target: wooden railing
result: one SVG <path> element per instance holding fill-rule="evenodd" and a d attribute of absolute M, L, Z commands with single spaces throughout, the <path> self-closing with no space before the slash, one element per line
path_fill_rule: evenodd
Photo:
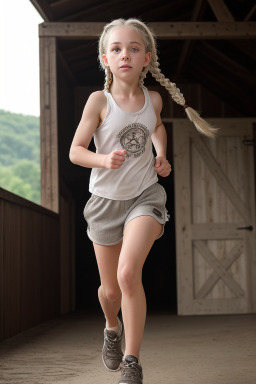
<path fill-rule="evenodd" d="M 74 273 L 67 273 L 67 264 L 74 266 L 72 231 L 66 223 L 70 223 L 72 212 L 72 203 L 70 208 L 65 197 L 62 198 L 62 205 L 59 215 L 0 188 L 0 340 L 10 337 L 17 333 L 69 311 L 73 309 L 74 305 L 73 295 L 74 279 Z M 65 282 L 69 286 L 68 290 L 63 289 Z M 65 247 L 61 246 L 61 238 L 65 243 Z M 64 260 L 60 253 L 65 253 Z"/>

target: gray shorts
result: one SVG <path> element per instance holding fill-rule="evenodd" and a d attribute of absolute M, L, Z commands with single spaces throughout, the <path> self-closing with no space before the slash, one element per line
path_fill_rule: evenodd
<path fill-rule="evenodd" d="M 118 244 L 122 239 L 125 226 L 133 219 L 140 216 L 151 216 L 157 220 L 160 224 L 164 224 L 168 219 L 167 211 L 165 207 L 166 201 L 166 193 L 164 188 L 160 184 L 156 183 L 144 190 L 142 194 L 134 198 L 127 200 L 113 200 L 93 195 L 91 197 L 88 201 L 84 209 L 84 217 L 87 222 L 87 233 L 89 238 L 94 242 L 101 245 L 109 245 L 107 246 Z M 163 236 L 164 228 L 162 232 L 159 237 Z"/>

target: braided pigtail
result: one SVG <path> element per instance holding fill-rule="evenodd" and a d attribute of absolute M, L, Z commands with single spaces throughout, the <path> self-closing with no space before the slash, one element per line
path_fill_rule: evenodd
<path fill-rule="evenodd" d="M 140 74 L 139 81 L 139 87 L 142 88 L 144 84 L 144 80 L 146 77 L 147 73 L 149 69 L 148 67 L 145 67 Z"/>
<path fill-rule="evenodd" d="M 149 65 L 149 70 L 154 78 L 163 86 L 165 87 L 172 97 L 175 102 L 180 105 L 185 109 L 186 114 L 191 122 L 195 125 L 196 129 L 201 133 L 211 138 L 214 138 L 218 130 L 218 128 L 213 127 L 207 122 L 203 119 L 200 116 L 194 109 L 185 104 L 185 99 L 179 88 L 177 88 L 176 84 L 172 82 L 161 73 L 159 66 L 158 57 L 156 52 L 156 48 L 152 49 L 152 56 L 151 61 Z"/>
<path fill-rule="evenodd" d="M 111 71 L 109 67 L 106 67 L 105 70 L 105 80 L 104 89 L 108 92 L 110 92 L 110 86 L 113 80 L 112 72 Z"/>

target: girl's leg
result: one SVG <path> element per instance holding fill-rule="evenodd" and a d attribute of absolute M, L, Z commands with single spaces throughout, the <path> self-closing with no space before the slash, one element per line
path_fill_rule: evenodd
<path fill-rule="evenodd" d="M 139 359 L 139 353 L 145 324 L 146 314 L 146 302 L 144 290 L 142 283 L 142 269 L 147 256 L 154 242 L 160 234 L 163 226 L 150 216 L 140 216 L 130 221 L 127 225 L 125 229 L 123 241 L 118 267 L 118 281 L 122 294 L 122 314 L 124 323 L 126 344 L 125 355 L 133 355 Z"/>
<path fill-rule="evenodd" d="M 120 309 L 121 303 L 121 293 L 117 279 L 117 272 L 118 262 L 122 244 L 122 242 L 118 244 L 111 246 L 104 246 L 94 243 L 93 243 L 98 266 L 100 276 L 101 284 L 98 291 L 99 300 L 104 314 L 110 328 L 114 327 L 118 325 L 117 320 L 117 316 Z"/>

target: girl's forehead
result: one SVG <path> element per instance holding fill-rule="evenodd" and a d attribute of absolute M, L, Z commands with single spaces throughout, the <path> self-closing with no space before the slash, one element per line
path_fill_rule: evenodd
<path fill-rule="evenodd" d="M 139 42 L 139 43 L 144 45 L 144 43 L 141 35 L 138 31 L 134 29 L 129 27 L 122 26 L 120 27 L 116 27 L 112 29 L 109 36 L 108 43 L 110 44 L 114 42 L 124 43 L 127 42 Z"/>

